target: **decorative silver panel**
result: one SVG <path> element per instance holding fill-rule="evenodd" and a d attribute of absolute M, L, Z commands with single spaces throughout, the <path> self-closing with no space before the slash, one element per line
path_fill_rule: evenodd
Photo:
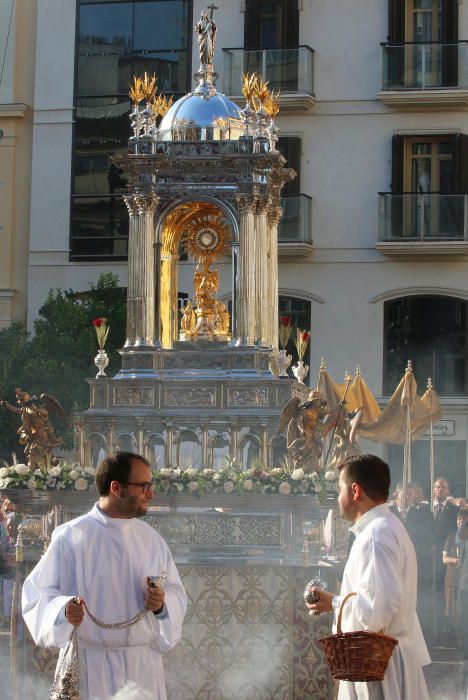
<path fill-rule="evenodd" d="M 169 515 L 165 514 L 161 516 L 150 515 L 145 518 L 146 522 L 159 532 L 169 544 L 189 545 L 275 547 L 282 546 L 281 529 L 282 516 L 278 514 L 271 515 L 257 515 L 251 514 L 239 515 L 219 514 Z"/>
<path fill-rule="evenodd" d="M 227 390 L 227 407 L 242 406 L 247 407 L 268 406 L 268 388 L 264 387 L 257 387 L 240 389 L 229 387 Z"/>
<path fill-rule="evenodd" d="M 150 388 L 122 387 L 116 387 L 113 392 L 114 406 L 154 406 L 154 389 Z"/>
<path fill-rule="evenodd" d="M 210 388 L 198 387 L 178 387 L 164 388 L 164 405 L 174 407 L 212 407 L 216 406 L 216 390 L 214 387 Z"/>

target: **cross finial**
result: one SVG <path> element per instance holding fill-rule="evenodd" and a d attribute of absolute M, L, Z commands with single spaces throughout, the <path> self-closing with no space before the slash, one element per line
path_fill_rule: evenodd
<path fill-rule="evenodd" d="M 213 17 L 214 10 L 220 9 L 212 3 L 211 5 L 206 8 L 209 10 L 210 10 L 210 19 L 214 18 Z"/>

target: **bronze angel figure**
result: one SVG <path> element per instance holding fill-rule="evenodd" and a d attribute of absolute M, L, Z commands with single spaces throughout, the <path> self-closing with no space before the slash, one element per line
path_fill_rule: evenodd
<path fill-rule="evenodd" d="M 17 432 L 20 444 L 24 446 L 24 452 L 27 465 L 31 472 L 39 468 L 44 474 L 49 467 L 58 464 L 58 459 L 53 455 L 53 450 L 62 444 L 62 439 L 55 434 L 55 430 L 50 421 L 49 415 L 52 414 L 66 422 L 64 410 L 59 402 L 54 397 L 44 393 L 39 396 L 32 395 L 18 387 L 15 391 L 16 401 L 16 406 L 4 400 L 0 401 L 0 406 L 12 413 L 21 416 L 21 424 Z"/>

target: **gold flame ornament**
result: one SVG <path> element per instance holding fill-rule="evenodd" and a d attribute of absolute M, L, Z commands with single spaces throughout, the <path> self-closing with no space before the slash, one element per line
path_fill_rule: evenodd
<path fill-rule="evenodd" d="M 148 103 L 153 99 L 156 93 L 157 89 L 157 78 L 155 74 L 150 77 L 145 71 L 144 76 L 142 83 L 142 89 L 144 97 Z"/>
<path fill-rule="evenodd" d="M 129 96 L 131 100 L 136 108 L 144 98 L 144 93 L 142 87 L 142 79 L 136 76 L 133 76 L 133 84 L 130 85 Z"/>
<path fill-rule="evenodd" d="M 280 102 L 280 91 L 276 92 L 270 91 L 264 103 L 264 108 L 266 112 L 272 120 L 276 117 L 280 110 L 279 104 Z"/>
<path fill-rule="evenodd" d="M 163 117 L 169 110 L 173 103 L 173 96 L 168 97 L 161 95 L 155 95 L 150 103 L 152 110 L 156 117 L 160 116 Z"/>
<path fill-rule="evenodd" d="M 268 87 L 270 81 L 266 81 L 261 77 L 259 76 L 256 83 L 254 94 L 252 99 L 254 106 L 256 110 L 260 109 L 265 103 L 268 98 L 270 91 Z"/>
<path fill-rule="evenodd" d="M 248 73 L 242 73 L 242 93 L 248 104 L 253 107 L 253 98 L 256 93 L 258 86 L 258 82 L 259 76 L 255 73 L 250 74 Z"/>

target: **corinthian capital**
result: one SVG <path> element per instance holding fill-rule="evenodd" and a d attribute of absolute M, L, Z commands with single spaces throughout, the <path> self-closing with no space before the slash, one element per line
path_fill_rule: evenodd
<path fill-rule="evenodd" d="M 272 201 L 271 197 L 266 197 L 261 199 L 257 200 L 257 205 L 256 210 L 257 214 L 267 214 L 271 205 Z"/>
<path fill-rule="evenodd" d="M 257 198 L 253 195 L 242 194 L 238 193 L 235 198 L 239 208 L 239 212 L 251 213 L 255 213 L 256 209 Z"/>
<path fill-rule="evenodd" d="M 275 225 L 277 226 L 281 218 L 283 213 L 283 209 L 280 207 L 273 207 L 268 210 L 267 214 L 268 218 L 268 221 L 270 225 Z"/>
<path fill-rule="evenodd" d="M 146 196 L 142 195 L 138 195 L 135 197 L 139 214 L 153 214 L 157 206 L 159 199 L 158 195 L 148 195 Z"/>
<path fill-rule="evenodd" d="M 136 215 L 138 214 L 138 210 L 137 197 L 134 195 L 127 195 L 123 197 L 124 201 L 129 213 L 129 215 Z"/>

